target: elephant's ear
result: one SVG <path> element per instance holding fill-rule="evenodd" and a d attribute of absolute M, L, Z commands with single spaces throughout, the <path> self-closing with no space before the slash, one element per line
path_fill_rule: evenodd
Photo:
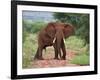
<path fill-rule="evenodd" d="M 75 32 L 75 28 L 73 27 L 74 26 L 68 23 L 66 24 L 64 24 L 64 30 L 63 28 L 64 37 L 66 38 L 74 34 Z"/>
<path fill-rule="evenodd" d="M 51 22 L 52 23 L 48 23 L 47 27 L 45 29 L 47 36 L 51 38 L 54 38 L 56 30 L 55 32 L 55 23 Z"/>

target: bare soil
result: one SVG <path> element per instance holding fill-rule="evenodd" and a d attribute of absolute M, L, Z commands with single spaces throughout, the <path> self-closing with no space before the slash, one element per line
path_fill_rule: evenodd
<path fill-rule="evenodd" d="M 67 51 L 66 56 L 66 60 L 55 60 L 54 57 L 54 52 L 53 48 L 49 47 L 51 48 L 49 48 L 45 51 L 47 52 L 43 51 L 43 56 L 44 60 L 33 60 L 31 65 L 33 66 L 31 67 L 38 68 L 43 68 L 54 67 L 58 67 L 71 66 L 80 66 L 76 64 L 71 64 L 70 61 L 75 57 L 76 53 L 75 51 L 69 50 L 65 50 Z"/>

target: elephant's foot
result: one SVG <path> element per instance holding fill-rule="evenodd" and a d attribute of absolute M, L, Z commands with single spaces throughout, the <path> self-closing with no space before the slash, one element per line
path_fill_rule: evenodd
<path fill-rule="evenodd" d="M 62 55 L 61 60 L 66 60 L 66 57 L 63 57 Z"/>
<path fill-rule="evenodd" d="M 60 60 L 58 59 L 60 58 L 56 57 L 53 59 Z"/>

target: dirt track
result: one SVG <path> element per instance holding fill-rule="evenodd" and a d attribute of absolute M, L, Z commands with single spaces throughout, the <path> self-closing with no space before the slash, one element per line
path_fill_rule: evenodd
<path fill-rule="evenodd" d="M 54 50 L 52 48 L 48 48 L 50 49 L 46 50 L 46 52 L 43 52 L 43 56 L 44 60 L 36 60 L 32 62 L 32 66 L 35 68 L 41 68 L 54 67 L 58 67 L 71 66 L 79 66 L 75 64 L 72 64 L 70 63 L 71 59 L 75 57 L 76 53 L 75 52 L 70 50 L 66 50 L 67 52 L 66 56 L 66 60 L 57 60 L 53 59 L 54 57 Z"/>

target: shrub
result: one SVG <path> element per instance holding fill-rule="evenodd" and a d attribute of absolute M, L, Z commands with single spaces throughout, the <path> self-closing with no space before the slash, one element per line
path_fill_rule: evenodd
<path fill-rule="evenodd" d="M 88 53 L 84 53 L 79 55 L 78 54 L 75 58 L 74 57 L 71 61 L 72 64 L 85 65 L 89 65 L 89 55 L 85 55 Z"/>
<path fill-rule="evenodd" d="M 66 47 L 69 49 L 76 50 L 80 50 L 83 46 L 84 48 L 84 40 L 83 40 L 80 38 L 76 36 L 72 36 L 68 38 L 67 38 L 65 42 Z"/>
<path fill-rule="evenodd" d="M 37 48 L 37 35 L 35 34 L 28 34 L 28 37 L 27 35 L 26 39 L 23 44 L 23 66 L 22 64 L 23 68 L 25 68 L 29 67 L 32 59 L 36 52 Z"/>
<path fill-rule="evenodd" d="M 39 31 L 43 28 L 46 27 L 46 23 L 42 22 L 34 22 L 32 25 L 31 32 L 34 33 L 38 32 Z"/>

